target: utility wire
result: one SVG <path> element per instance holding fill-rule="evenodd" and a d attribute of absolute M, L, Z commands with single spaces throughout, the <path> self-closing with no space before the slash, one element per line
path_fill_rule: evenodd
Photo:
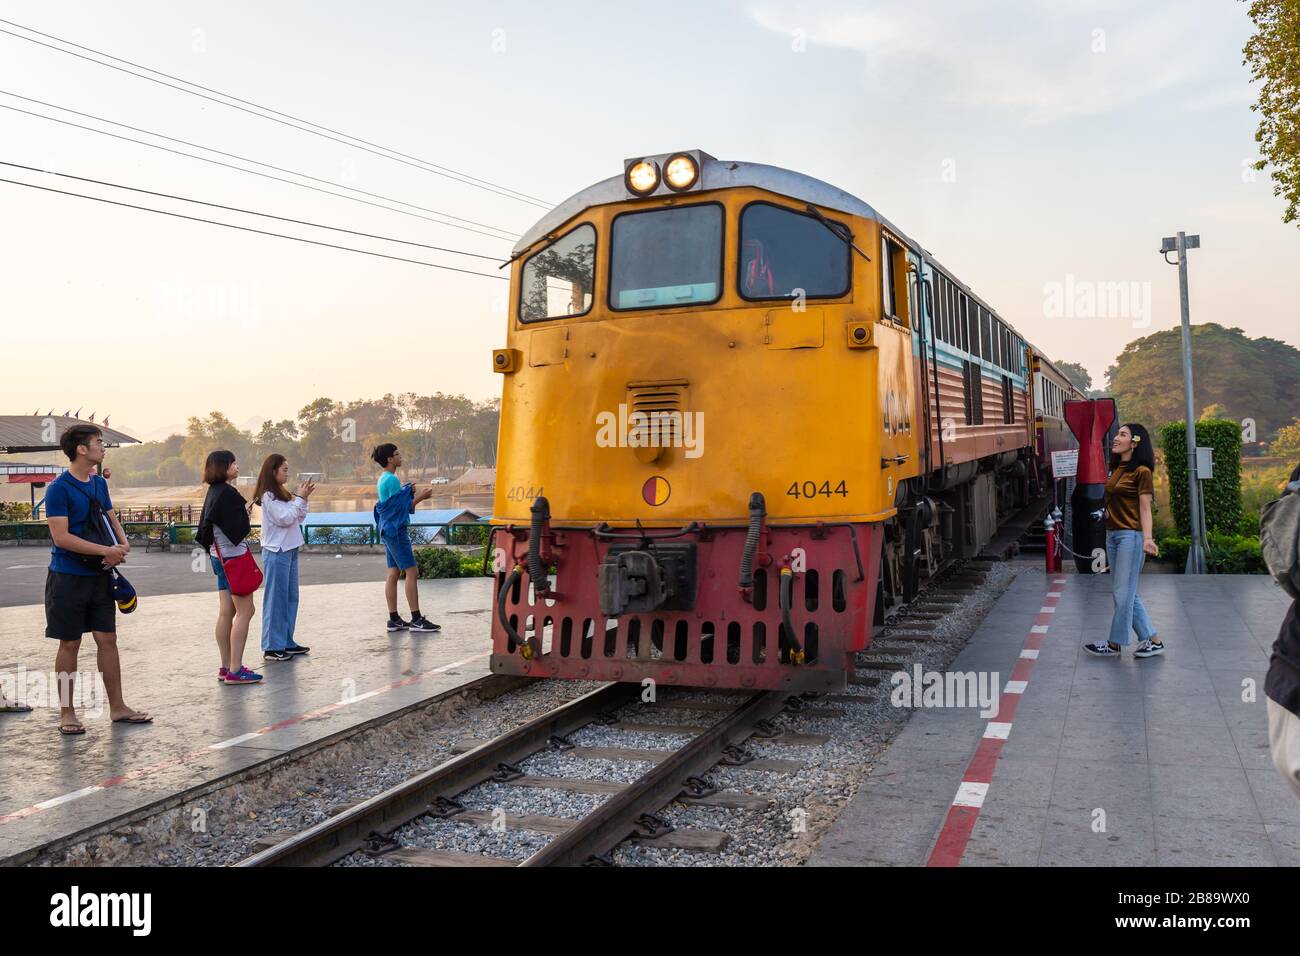
<path fill-rule="evenodd" d="M 49 175 L 107 187 L 135 192 L 166 199 L 174 200 L 306 226 L 339 232 L 453 254 L 483 259 L 499 263 L 500 257 L 422 243 L 307 221 L 165 193 L 79 176 L 72 174 L 38 168 L 0 160 L 0 165 L 44 175 Z"/>
<path fill-rule="evenodd" d="M 0 27 L 1 33 L 148 81 L 317 136 L 477 188 L 519 201 L 549 209 L 554 205 L 505 186 L 418 158 L 316 123 L 251 102 L 101 51 L 0 18 L 2 23 L 147 71 L 195 88 L 189 89 L 76 53 Z M 219 99 L 194 90 L 203 90 L 227 99 Z M 290 123 L 266 113 L 272 113 L 295 121 Z M 249 109 L 226 100 L 234 100 L 256 109 Z"/>
<path fill-rule="evenodd" d="M 182 156 L 299 187 L 426 220 L 503 241 L 518 237 L 508 231 L 409 203 L 275 166 L 156 133 L 9 92 L 1 89 L 3 94 L 91 119 L 202 149 L 294 175 L 372 196 L 376 198 L 470 223 L 505 234 L 497 235 L 453 222 L 432 218 L 330 190 L 291 180 L 194 154 L 35 112 L 0 103 L 0 108 Z"/>
<path fill-rule="evenodd" d="M 108 199 L 4 178 L 0 178 L 0 182 L 12 184 L 56 194 L 90 200 L 111 205 L 197 222 L 205 223 L 257 234 L 291 240 L 322 247 L 329 248 L 465 274 L 506 281 L 506 277 L 361 249 L 228 223 Z"/>

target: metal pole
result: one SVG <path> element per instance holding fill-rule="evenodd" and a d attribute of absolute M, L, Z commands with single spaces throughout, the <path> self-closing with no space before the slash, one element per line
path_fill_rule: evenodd
<path fill-rule="evenodd" d="M 1194 395 L 1185 234 L 1180 230 L 1176 236 L 1176 247 L 1178 258 L 1182 337 L 1182 353 L 1186 410 L 1186 441 L 1189 505 L 1191 521 L 1191 539 L 1185 570 L 1186 574 L 1204 574 L 1206 569 L 1200 500 L 1200 487 L 1197 470 L 1195 411 Z"/>

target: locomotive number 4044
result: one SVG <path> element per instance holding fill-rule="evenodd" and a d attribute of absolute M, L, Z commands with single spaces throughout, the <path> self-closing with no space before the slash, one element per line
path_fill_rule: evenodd
<path fill-rule="evenodd" d="M 542 486 L 526 486 L 512 486 L 507 495 L 507 499 L 511 501 L 532 501 L 543 494 L 543 490 Z"/>
<path fill-rule="evenodd" d="M 824 481 L 819 485 L 814 481 L 808 480 L 802 482 L 794 481 L 785 494 L 797 498 L 814 498 L 818 496 L 830 497 L 834 495 L 847 496 L 848 493 L 845 480 L 840 480 L 833 490 L 829 481 Z"/>

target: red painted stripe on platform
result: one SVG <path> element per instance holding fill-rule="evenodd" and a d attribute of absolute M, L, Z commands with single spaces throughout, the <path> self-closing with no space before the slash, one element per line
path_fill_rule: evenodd
<path fill-rule="evenodd" d="M 143 777 L 161 770 L 187 763 L 230 745 L 224 740 L 187 753 L 173 756 L 147 766 L 134 769 L 81 790 L 62 795 L 0 816 L 0 825 L 30 816 L 50 808 L 44 805 L 67 798 L 66 802 Z M 361 700 L 380 695 L 491 655 L 490 650 L 393 682 L 350 699 L 321 707 L 238 736 L 248 739 L 323 716 Z"/>
<path fill-rule="evenodd" d="M 954 867 L 960 864 L 994 776 L 1001 751 L 1006 742 L 1005 738 L 982 736 L 989 730 L 986 724 L 978 745 L 964 773 L 957 792 L 926 863 L 927 867 Z M 1047 636 L 1045 629 L 1050 627 L 1056 615 L 1041 613 L 1036 615 L 1033 627 L 1027 637 L 1023 649 L 1040 649 Z M 1010 725 L 1023 694 L 1004 691 L 1000 696 L 998 714 L 989 722 Z M 1029 682 L 1037 658 L 1018 658 L 1008 681 Z M 1054 606 L 1067 586 L 1065 579 L 1049 579 L 1050 587 L 1045 596 L 1044 606 Z"/>

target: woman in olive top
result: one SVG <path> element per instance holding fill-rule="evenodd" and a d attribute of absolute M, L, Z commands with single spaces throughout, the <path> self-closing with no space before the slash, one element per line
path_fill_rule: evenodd
<path fill-rule="evenodd" d="M 1083 645 L 1086 651 L 1097 656 L 1119 656 L 1123 647 L 1128 645 L 1130 631 L 1136 632 L 1140 641 L 1133 655 L 1142 659 L 1163 653 L 1165 647 L 1158 638 L 1137 591 L 1139 577 L 1146 555 L 1158 556 L 1159 550 L 1153 539 L 1152 518 L 1154 454 L 1149 434 L 1143 425 L 1130 423 L 1120 428 L 1111 446 L 1110 473 L 1105 489 L 1107 561 L 1110 569 L 1115 607 L 1108 640 Z"/>

